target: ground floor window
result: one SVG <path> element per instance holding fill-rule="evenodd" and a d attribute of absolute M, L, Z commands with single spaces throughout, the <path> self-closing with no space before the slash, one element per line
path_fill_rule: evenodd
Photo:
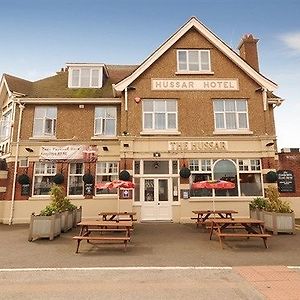
<path fill-rule="evenodd" d="M 113 181 L 118 179 L 118 162 L 98 162 L 96 166 L 96 183 L 104 183 Z M 96 193 L 97 195 L 106 194 L 117 194 L 117 189 L 96 189 Z"/>
<path fill-rule="evenodd" d="M 232 182 L 236 185 L 234 189 L 190 189 L 191 197 L 210 197 L 214 196 L 218 197 L 247 196 L 263 196 L 262 185 L 261 163 L 260 159 L 220 159 L 216 160 L 208 159 L 194 159 L 189 161 L 189 167 L 192 173 L 190 183 L 194 182 L 210 180 L 223 180 Z"/>
<path fill-rule="evenodd" d="M 68 188 L 68 195 L 83 195 L 83 179 L 82 181 L 83 175 L 83 163 L 70 163 L 69 168 Z"/>
<path fill-rule="evenodd" d="M 34 182 L 33 195 L 48 195 L 52 185 L 54 175 L 56 174 L 56 165 L 53 163 L 49 163 L 37 162 L 35 163 L 34 174 Z"/>

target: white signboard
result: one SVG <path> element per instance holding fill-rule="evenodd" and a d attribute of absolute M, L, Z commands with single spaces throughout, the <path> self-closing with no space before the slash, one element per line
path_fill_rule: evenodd
<path fill-rule="evenodd" d="M 213 90 L 224 91 L 239 90 L 239 86 L 238 79 L 230 79 L 226 80 L 222 79 L 195 79 L 191 80 L 181 79 L 151 79 L 151 90 L 174 90 L 178 91 L 178 90 L 182 91 L 186 90 L 188 91 L 203 90 Z"/>
<path fill-rule="evenodd" d="M 93 161 L 98 158 L 97 157 L 97 153 L 95 147 L 91 146 L 79 145 L 70 145 L 61 147 L 57 146 L 42 146 L 41 149 L 40 159 L 43 160 L 51 160 L 55 161 L 60 160 L 76 160 Z"/>
<path fill-rule="evenodd" d="M 171 152 L 196 152 L 215 151 L 226 151 L 228 150 L 228 146 L 226 141 L 172 141 L 168 142 L 168 150 Z"/>

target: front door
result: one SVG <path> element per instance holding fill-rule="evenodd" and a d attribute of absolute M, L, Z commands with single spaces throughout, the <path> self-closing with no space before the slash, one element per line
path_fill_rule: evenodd
<path fill-rule="evenodd" d="M 144 179 L 143 193 L 140 194 L 143 195 L 141 211 L 141 220 L 172 220 L 172 208 L 170 198 L 170 180 L 167 178 L 152 178 L 150 179 Z"/>

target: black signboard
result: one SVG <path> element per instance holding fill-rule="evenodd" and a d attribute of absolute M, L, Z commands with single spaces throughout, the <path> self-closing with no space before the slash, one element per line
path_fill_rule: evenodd
<path fill-rule="evenodd" d="M 26 196 L 30 195 L 30 184 L 22 184 L 21 187 L 21 194 L 22 196 Z"/>
<path fill-rule="evenodd" d="M 92 195 L 93 193 L 93 184 L 85 183 L 84 186 L 84 194 L 87 195 Z"/>
<path fill-rule="evenodd" d="M 291 193 L 295 192 L 295 181 L 293 172 L 290 170 L 279 170 L 278 172 L 277 170 L 278 180 L 277 178 L 278 188 L 279 192 L 284 193 Z"/>

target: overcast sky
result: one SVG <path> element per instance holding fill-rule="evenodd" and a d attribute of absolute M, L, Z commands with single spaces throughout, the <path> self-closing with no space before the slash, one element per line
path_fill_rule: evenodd
<path fill-rule="evenodd" d="M 1 33 L 0 56 L 0 74 L 7 73 L 31 80 L 35 80 L 51 75 L 65 65 L 66 62 L 101 62 L 109 64 L 139 64 L 192 16 L 196 17 L 235 50 L 243 34 L 250 33 L 260 39 L 259 46 L 260 68 L 261 72 L 280 86 L 276 93 L 286 101 L 276 109 L 276 124 L 279 149 L 285 147 L 300 147 L 300 135 L 298 131 L 300 118 L 300 15 L 300 0 L 105 0 L 0 0 L 0 17 Z"/>

